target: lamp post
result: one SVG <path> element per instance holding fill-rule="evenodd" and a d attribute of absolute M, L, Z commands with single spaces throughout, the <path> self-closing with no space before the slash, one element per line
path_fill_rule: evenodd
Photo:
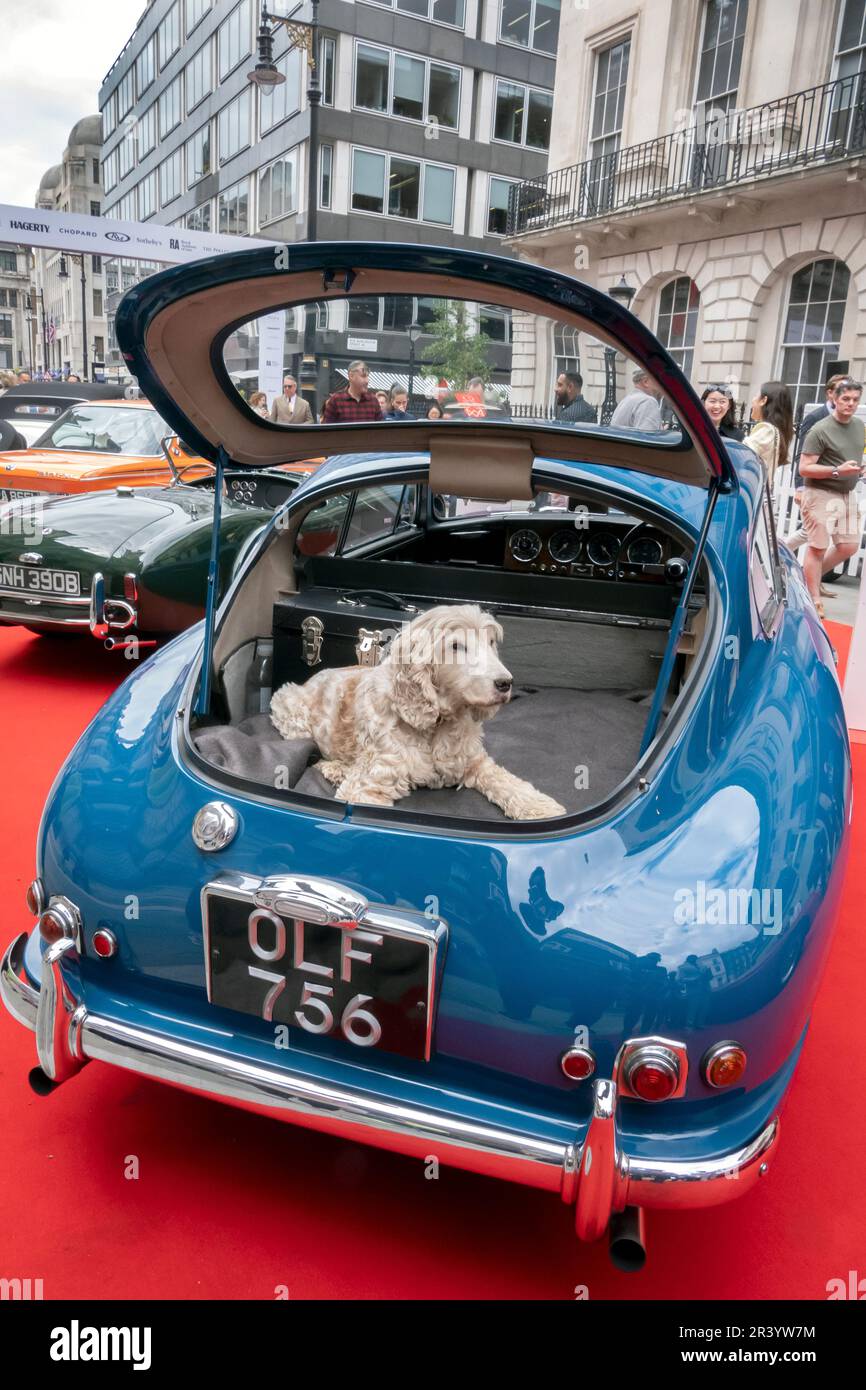
<path fill-rule="evenodd" d="M 86 382 L 88 377 L 87 317 L 85 255 L 81 254 L 70 253 L 70 258 L 80 263 L 81 271 L 80 281 L 81 285 L 82 331 L 82 355 L 83 375 L 82 379 Z M 69 274 L 65 256 L 61 254 L 59 274 L 59 279 L 69 279 Z"/>
<path fill-rule="evenodd" d="M 308 70 L 307 98 L 309 113 L 309 136 L 307 162 L 307 210 L 306 239 L 312 243 L 317 237 L 318 183 L 318 131 L 321 96 L 318 63 L 319 39 L 318 30 L 319 0 L 311 0 L 311 18 L 308 23 L 293 19 L 300 5 L 288 16 L 271 14 L 263 3 L 261 10 L 256 66 L 247 74 L 248 79 L 265 94 L 272 92 L 276 86 L 285 82 L 285 76 L 276 68 L 273 57 L 273 39 L 278 25 L 283 24 L 289 36 L 288 51 L 301 48 L 305 51 Z M 299 375 L 302 392 L 316 415 L 316 391 L 318 380 L 318 366 L 316 350 L 317 319 L 315 306 L 307 305 L 305 311 L 303 354 Z"/>
<path fill-rule="evenodd" d="M 414 320 L 409 326 L 407 330 L 409 341 L 409 356 L 408 399 L 408 406 L 411 411 L 416 359 L 416 344 L 424 329 Z"/>
<path fill-rule="evenodd" d="M 616 349 L 606 344 L 604 351 L 605 383 L 605 393 L 601 411 L 601 425 L 608 425 L 615 410 L 617 402 L 616 395 L 617 382 L 616 377 Z M 619 283 L 611 288 L 609 292 L 610 296 L 625 309 L 629 308 L 637 289 L 628 284 L 623 274 Z"/>
<path fill-rule="evenodd" d="M 25 296 L 25 320 L 27 327 L 29 367 L 31 382 L 34 378 L 34 338 L 35 330 L 34 326 L 37 320 L 37 316 L 33 309 L 31 294 Z"/>

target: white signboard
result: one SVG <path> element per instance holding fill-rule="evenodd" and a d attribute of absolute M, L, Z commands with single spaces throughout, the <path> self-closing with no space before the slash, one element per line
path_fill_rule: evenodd
<path fill-rule="evenodd" d="M 281 395 L 284 369 L 284 353 L 286 318 L 286 311 L 282 310 L 262 317 L 258 321 L 259 345 L 258 368 L 258 389 L 266 392 L 269 410 L 275 397 Z"/>
<path fill-rule="evenodd" d="M 367 339 L 363 339 L 347 337 L 347 349 L 350 351 L 355 351 L 373 353 L 377 352 L 378 347 L 377 340 Z"/>
<path fill-rule="evenodd" d="M 155 261 L 168 264 L 184 262 L 230 252 L 285 244 L 260 239 L 161 226 L 150 222 L 143 223 L 0 204 L 0 242 L 26 245 L 34 247 Z"/>

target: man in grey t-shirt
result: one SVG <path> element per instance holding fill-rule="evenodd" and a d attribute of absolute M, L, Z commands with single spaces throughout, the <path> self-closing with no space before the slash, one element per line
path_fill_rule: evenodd
<path fill-rule="evenodd" d="M 864 472 L 864 447 L 866 443 L 866 425 L 855 415 L 863 393 L 861 384 L 846 377 L 833 391 L 831 412 L 810 430 L 804 442 L 799 468 L 805 483 L 801 502 L 802 524 L 808 541 L 803 568 L 808 587 L 821 617 L 825 614 L 820 601 L 820 578 L 859 549 L 861 526 L 856 499 L 856 488 Z"/>
<path fill-rule="evenodd" d="M 632 373 L 633 391 L 626 396 L 616 408 L 610 421 L 611 427 L 620 427 L 652 432 L 661 430 L 662 426 L 661 412 L 659 403 L 663 393 L 661 387 L 641 368 Z"/>

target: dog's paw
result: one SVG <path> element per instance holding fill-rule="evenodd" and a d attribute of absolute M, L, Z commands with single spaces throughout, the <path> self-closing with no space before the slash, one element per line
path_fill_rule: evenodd
<path fill-rule="evenodd" d="M 315 765 L 315 770 L 319 772 L 326 780 L 335 786 L 339 786 L 345 778 L 347 769 L 345 765 L 337 761 L 321 761 Z"/>
<path fill-rule="evenodd" d="M 510 818 L 517 820 L 546 819 L 567 814 L 566 808 L 559 804 L 552 798 L 540 792 L 534 792 L 516 799 L 509 809 Z"/>

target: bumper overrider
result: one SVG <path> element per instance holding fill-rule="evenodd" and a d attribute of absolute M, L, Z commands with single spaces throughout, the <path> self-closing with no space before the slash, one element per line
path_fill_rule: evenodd
<path fill-rule="evenodd" d="M 0 998 L 17 1021 L 35 1032 L 39 1065 L 48 1083 L 61 1084 L 94 1058 L 252 1111 L 422 1159 L 434 1156 L 446 1164 L 554 1192 L 576 1208 L 576 1232 L 583 1240 L 599 1239 L 615 1216 L 629 1208 L 691 1209 L 719 1204 L 746 1193 L 766 1172 L 780 1134 L 777 1115 L 745 1146 L 715 1158 L 656 1161 L 624 1153 L 617 1123 L 618 1087 L 614 1079 L 595 1079 L 591 1118 L 582 1139 L 576 1134 L 572 1141 L 544 1139 L 501 1126 L 480 1124 L 455 1114 L 392 1101 L 363 1090 L 325 1082 L 273 1066 L 247 1060 L 199 1043 L 192 1043 L 92 1013 L 74 995 L 61 969 L 64 958 L 75 960 L 79 943 L 65 936 L 45 949 L 38 989 L 21 976 L 28 936 L 25 932 L 11 943 L 0 964 Z"/>
<path fill-rule="evenodd" d="M 54 630 L 87 631 L 111 648 L 124 645 L 124 637 L 138 624 L 137 602 L 107 595 L 104 575 L 95 572 L 92 579 L 90 596 L 65 597 L 52 594 L 43 596 L 7 591 L 0 594 L 0 621 Z M 137 596 L 133 583 L 133 593 Z"/>

